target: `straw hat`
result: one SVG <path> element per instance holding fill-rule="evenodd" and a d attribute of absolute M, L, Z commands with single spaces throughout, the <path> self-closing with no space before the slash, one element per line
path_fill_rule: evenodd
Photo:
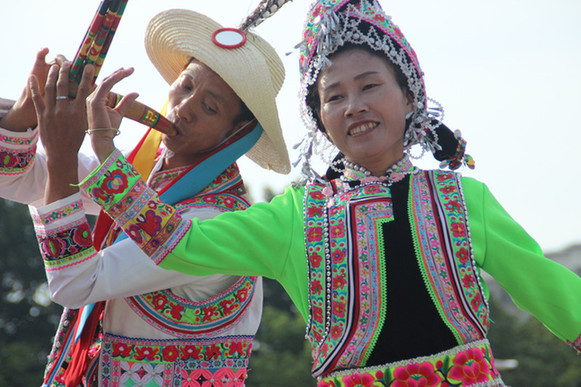
<path fill-rule="evenodd" d="M 257 143 L 246 155 L 261 167 L 281 173 L 288 173 L 290 169 L 289 159 L 281 128 L 275 99 L 284 81 L 284 68 L 281 60 L 271 45 L 254 33 L 246 32 L 246 41 L 239 48 L 224 48 L 215 43 L 213 39 L 214 34 L 224 27 L 208 17 L 190 10 L 180 9 L 172 9 L 160 13 L 151 20 L 146 30 L 145 42 L 146 50 L 152 62 L 165 80 L 170 84 L 174 82 L 192 57 L 202 62 L 219 75 L 234 91 L 254 114 L 263 129 L 263 133 Z"/>

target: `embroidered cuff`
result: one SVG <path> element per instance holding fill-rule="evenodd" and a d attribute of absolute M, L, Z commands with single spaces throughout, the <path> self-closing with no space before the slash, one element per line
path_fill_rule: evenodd
<path fill-rule="evenodd" d="M 31 165 L 34 158 L 39 135 L 37 130 L 31 130 L 24 132 L 13 132 L 0 128 L 0 175 L 14 175 L 22 173 Z"/>
<path fill-rule="evenodd" d="M 568 344 L 572 346 L 580 355 L 581 353 L 581 335 L 573 342 L 568 342 Z"/>
<path fill-rule="evenodd" d="M 48 206 L 38 208 L 31 206 L 30 210 L 40 249 L 47 271 L 60 270 L 85 261 L 95 256 L 96 252 L 92 244 L 91 229 L 85 217 L 83 208 L 80 198 L 80 194 L 76 194 L 57 202 L 52 203 Z"/>
<path fill-rule="evenodd" d="M 161 262 L 188 228 L 189 223 L 182 220 L 173 207 L 161 202 L 154 190 L 146 186 L 136 169 L 128 162 L 120 152 L 116 149 L 105 162 L 86 179 L 80 185 L 94 201 L 102 207 L 108 214 L 143 251 L 157 264 Z"/>

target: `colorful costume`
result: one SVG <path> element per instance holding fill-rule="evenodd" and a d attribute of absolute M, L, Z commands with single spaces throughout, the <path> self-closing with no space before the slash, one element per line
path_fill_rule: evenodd
<path fill-rule="evenodd" d="M 44 260 L 52 298 L 66 307 L 77 308 L 96 301 L 107 300 L 103 320 L 103 333 L 99 367 L 100 385 L 127 385 L 152 381 L 158 385 L 180 385 L 184 382 L 219 380 L 224 385 L 243 386 L 253 338 L 260 322 L 262 306 L 262 280 L 258 277 L 218 275 L 197 278 L 160 269 L 153 264 L 148 264 L 145 256 L 131 240 L 119 241 L 116 255 L 105 257 L 94 250 L 84 208 L 99 209 L 78 194 L 44 207 L 31 209 Z M 0 129 L 0 151 L 2 155 L 0 187 L 3 196 L 27 204 L 42 198 L 45 186 L 46 168 L 44 153 L 35 153 L 38 132 L 13 133 Z M 186 217 L 211 218 L 222 212 L 240 210 L 249 206 L 238 170 L 234 164 L 198 194 L 177 204 L 175 208 Z M 65 312 L 58 331 L 47 371 L 55 373 L 52 386 L 62 385 L 63 367 L 51 368 L 58 360 L 57 356 L 69 334 L 66 328 L 70 314 Z M 149 180 L 150 186 L 159 191 L 183 173 L 184 169 L 158 172 L 154 171 Z M 97 159 L 83 156 L 80 160 L 80 177 L 99 164 Z M 131 279 L 125 275 L 132 272 Z"/>
<path fill-rule="evenodd" d="M 84 187 L 125 229 L 145 252 L 161 267 L 195 275 L 215 273 L 263 275 L 281 282 L 308 323 L 307 335 L 313 346 L 314 375 L 321 378 L 320 385 L 349 385 L 350 381 L 373 379 L 388 384 L 396 380 L 425 378 L 429 385 L 452 383 L 502 385 L 486 339 L 488 324 L 487 288 L 480 278 L 481 269 L 494 276 L 521 308 L 533 314 L 561 339 L 581 351 L 581 277 L 544 257 L 540 248 L 502 208 L 483 184 L 451 172 L 419 171 L 407 163 L 392 175 L 392 180 L 366 177 L 350 169 L 344 178 L 326 183 L 312 183 L 303 188 L 291 188 L 268 204 L 257 204 L 242 213 L 224 214 L 205 222 L 183 220 L 174 210 L 158 201 L 117 152 L 105 165 L 87 180 Z M 103 181 L 112 172 L 123 176 L 126 183 L 113 193 Z M 114 253 L 114 245 L 107 254 Z"/>

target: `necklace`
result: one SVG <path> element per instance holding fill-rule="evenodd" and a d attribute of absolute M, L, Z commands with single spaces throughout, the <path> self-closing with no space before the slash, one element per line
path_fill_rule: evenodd
<path fill-rule="evenodd" d="M 418 169 L 411 163 L 409 154 L 405 154 L 400 160 L 389 167 L 385 172 L 383 176 L 372 176 L 370 171 L 364 167 L 345 160 L 343 162 L 345 166 L 341 179 L 346 182 L 353 181 L 358 181 L 362 184 L 370 182 L 381 182 L 385 183 L 389 186 L 404 179 L 406 175 L 417 173 Z"/>

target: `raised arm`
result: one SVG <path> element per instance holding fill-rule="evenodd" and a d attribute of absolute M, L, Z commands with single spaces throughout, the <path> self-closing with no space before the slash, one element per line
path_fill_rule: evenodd
<path fill-rule="evenodd" d="M 514 221 L 493 196 L 485 185 L 472 179 L 463 178 L 463 182 L 470 219 L 471 233 L 475 251 L 474 256 L 480 267 L 494 278 L 507 292 L 518 307 L 530 313 L 543 323 L 550 331 L 581 352 L 581 277 L 562 265 L 545 257 L 540 247 L 518 223 Z"/>

